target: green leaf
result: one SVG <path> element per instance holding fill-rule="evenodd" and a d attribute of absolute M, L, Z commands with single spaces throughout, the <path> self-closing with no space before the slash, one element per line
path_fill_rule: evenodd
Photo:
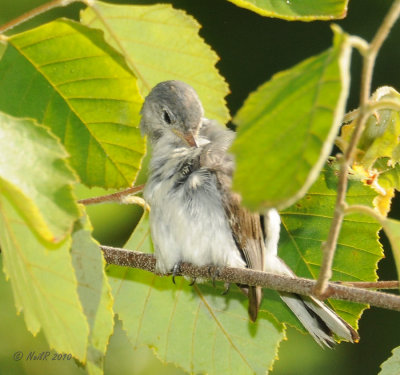
<path fill-rule="evenodd" d="M 282 226 L 281 240 L 279 246 L 279 254 L 298 276 L 316 279 L 319 273 L 322 256 L 321 244 L 327 239 L 336 203 L 337 177 L 334 168 L 327 166 L 305 197 L 292 206 L 281 212 Z M 376 271 L 378 262 L 384 256 L 377 235 L 381 225 L 367 215 L 352 214 L 346 216 L 341 229 L 333 265 L 333 280 L 350 281 L 377 281 Z M 373 202 L 377 194 L 369 187 L 358 181 L 350 181 L 347 193 L 347 204 L 359 204 L 373 207 Z M 362 312 L 367 306 L 348 302 L 335 300 L 330 300 L 331 307 L 355 328 Z M 271 311 L 275 315 L 280 317 L 280 312 Z"/>
<path fill-rule="evenodd" d="M 400 347 L 398 347 L 392 350 L 392 356 L 382 363 L 381 368 L 381 372 L 380 370 L 379 375 L 397 375 L 399 374 L 400 362 Z"/>
<path fill-rule="evenodd" d="M 72 229 L 73 224 L 79 213 L 72 190 L 72 184 L 76 183 L 76 178 L 66 163 L 67 153 L 54 136 L 44 127 L 38 125 L 33 121 L 14 118 L 0 112 L 0 194 L 7 194 L 8 198 L 32 228 L 46 241 L 55 242 L 61 241 Z"/>
<path fill-rule="evenodd" d="M 309 21 L 318 20 L 323 20 L 340 19 L 345 17 L 347 13 L 347 8 L 348 0 L 301 0 L 303 1 L 289 0 L 276 1 L 272 0 L 228 0 L 236 5 L 253 11 L 263 16 L 274 17 L 289 20 Z"/>
<path fill-rule="evenodd" d="M 119 188 L 131 185 L 137 174 L 145 148 L 144 142 L 137 127 L 139 122 L 139 112 L 142 102 L 135 79 L 121 56 L 105 42 L 102 33 L 68 20 L 58 20 L 14 36 L 8 40 L 9 45 L 0 63 L 0 108 L 10 114 L 21 117 L 30 117 L 47 126 L 58 136 L 71 156 L 71 163 L 85 184 Z"/>
<path fill-rule="evenodd" d="M 99 375 L 103 374 L 103 364 L 109 338 L 113 331 L 113 311 L 112 307 L 113 303 L 110 286 L 104 270 L 105 262 L 101 250 L 95 241 L 91 238 L 91 227 L 87 218 L 83 217 L 75 225 L 72 240 L 73 238 L 71 251 L 72 261 L 78 282 L 78 291 L 84 312 L 88 320 L 90 332 L 89 333 L 86 369 L 89 375 Z"/>
<path fill-rule="evenodd" d="M 397 269 L 398 277 L 400 280 L 400 221 L 388 218 L 383 221 L 383 228 L 390 242 L 395 262 Z"/>
<path fill-rule="evenodd" d="M 238 135 L 231 149 L 236 157 L 237 167 L 234 177 L 234 189 L 242 194 L 244 204 L 254 210 L 269 207 L 284 208 L 301 198 L 316 179 L 325 161 L 329 154 L 342 119 L 349 86 L 348 72 L 350 51 L 346 36 L 335 26 L 334 46 L 325 52 L 309 59 L 287 71 L 279 73 L 249 96 L 244 105 L 233 119 L 238 125 Z"/>
<path fill-rule="evenodd" d="M 174 9 L 168 4 L 146 5 L 113 5 L 97 1 L 81 13 L 81 22 L 86 25 L 103 30 L 107 41 L 124 56 L 128 64 L 138 79 L 140 90 L 143 96 L 147 95 L 151 88 L 161 81 L 176 79 L 186 82 L 195 88 L 201 99 L 205 109 L 206 116 L 225 124 L 229 119 L 229 113 L 224 98 L 229 92 L 227 84 L 215 67 L 218 57 L 199 35 L 200 26 L 197 21 L 183 11 Z"/>
<path fill-rule="evenodd" d="M 66 237 L 62 242 L 55 244 L 41 239 L 31 228 L 7 191 L 1 191 L 0 198 L 0 239 L 3 261 L 3 269 L 6 275 L 10 280 L 18 313 L 24 310 L 24 317 L 28 330 L 36 335 L 41 328 L 50 346 L 58 352 L 71 354 L 81 361 L 85 361 L 89 329 L 77 292 L 77 282 L 71 262 L 70 248 L 71 242 L 71 236 Z"/>
<path fill-rule="evenodd" d="M 222 296 L 223 287 L 214 288 L 209 284 L 197 284 L 193 287 L 188 286 L 188 281 L 177 277 L 177 285 L 173 284 L 170 277 L 159 277 L 146 271 L 111 266 L 108 270 L 115 300 L 115 310 L 122 321 L 128 337 L 134 346 L 145 345 L 151 346 L 162 361 L 171 362 L 191 373 L 225 374 L 229 373 L 250 374 L 264 374 L 270 368 L 277 355 L 277 348 L 284 335 L 281 326 L 265 312 L 260 312 L 258 321 L 254 324 L 249 321 L 247 313 L 247 298 L 234 286 L 228 296 Z M 147 213 L 145 213 L 126 247 L 147 252 L 152 252 Z"/>

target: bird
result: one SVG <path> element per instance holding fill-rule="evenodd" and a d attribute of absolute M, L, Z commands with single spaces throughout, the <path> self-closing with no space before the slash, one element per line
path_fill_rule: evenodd
<path fill-rule="evenodd" d="M 150 227 L 156 261 L 156 271 L 161 274 L 178 273 L 181 262 L 188 262 L 198 266 L 210 265 L 218 267 L 246 268 L 286 275 L 295 276 L 291 270 L 278 255 L 278 248 L 280 229 L 280 216 L 276 209 L 270 208 L 262 215 L 251 212 L 242 206 L 240 193 L 232 191 L 232 180 L 235 168 L 235 160 L 228 150 L 235 138 L 235 133 L 214 120 L 205 118 L 203 106 L 196 92 L 190 85 L 178 80 L 169 80 L 157 84 L 146 97 L 141 110 L 140 130 L 149 138 L 151 149 L 148 178 L 142 195 L 150 208 Z M 326 305 L 313 297 L 287 293 L 280 293 L 282 299 L 289 307 L 319 345 L 331 347 L 336 343 L 334 336 L 352 342 L 358 341 L 358 334 L 351 326 Z M 262 287 L 238 285 L 249 298 L 248 314 L 251 321 L 256 321 L 262 298 Z"/>

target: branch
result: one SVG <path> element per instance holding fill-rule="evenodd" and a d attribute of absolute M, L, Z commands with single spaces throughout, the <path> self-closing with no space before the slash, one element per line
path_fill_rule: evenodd
<path fill-rule="evenodd" d="M 238 283 L 248 285 L 256 285 L 283 292 L 289 292 L 304 295 L 312 295 L 316 282 L 317 281 L 303 278 L 296 278 L 248 269 L 232 268 L 228 267 L 220 268 L 213 266 L 206 266 L 198 267 L 188 263 L 182 263 L 180 269 L 179 275 L 193 278 L 209 279 L 214 276 L 215 280 L 231 283 Z M 326 296 L 330 298 L 337 299 L 366 304 L 387 309 L 400 311 L 400 296 L 341 285 L 334 283 L 328 283 Z M 101 246 L 105 259 L 107 263 L 122 266 L 137 268 L 155 273 L 155 257 L 151 254 L 105 246 Z"/>
<path fill-rule="evenodd" d="M 333 260 L 341 227 L 343 222 L 346 193 L 348 185 L 348 169 L 352 164 L 355 150 L 365 126 L 365 124 L 369 116 L 369 108 L 368 108 L 371 86 L 373 69 L 378 52 L 383 43 L 400 14 L 400 0 L 396 0 L 392 5 L 389 11 L 368 48 L 363 45 L 363 64 L 360 95 L 360 109 L 359 114 L 356 120 L 356 124 L 348 146 L 341 161 L 341 166 L 339 174 L 338 190 L 334 214 L 327 241 L 322 245 L 323 253 L 323 257 L 320 271 L 318 279 L 314 289 L 314 294 L 320 298 L 325 298 L 328 291 L 328 282 L 332 275 L 332 268 Z"/>
<path fill-rule="evenodd" d="M 87 3 L 83 0 L 53 0 L 25 13 L 22 15 L 8 22 L 0 27 L 0 34 L 10 30 L 15 27 L 35 17 L 52 9 L 59 7 L 64 7 L 69 5 L 75 2 L 82 2 Z"/>
<path fill-rule="evenodd" d="M 90 205 L 109 202 L 124 202 L 124 198 L 127 196 L 135 194 L 140 192 L 143 191 L 144 185 L 140 185 L 132 187 L 131 187 L 119 192 L 114 193 L 106 195 L 100 196 L 84 199 L 78 200 L 78 203 L 80 203 L 84 205 Z"/>

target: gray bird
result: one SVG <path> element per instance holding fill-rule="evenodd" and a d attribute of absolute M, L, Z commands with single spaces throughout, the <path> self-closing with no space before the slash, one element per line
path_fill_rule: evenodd
<path fill-rule="evenodd" d="M 277 254 L 280 226 L 280 216 L 274 208 L 265 212 L 264 229 L 258 214 L 251 213 L 241 205 L 241 196 L 230 189 L 235 165 L 233 158 L 227 151 L 235 137 L 235 133 L 204 117 L 203 107 L 194 89 L 181 81 L 166 81 L 155 86 L 146 98 L 141 112 L 142 116 L 140 126 L 142 133 L 148 135 L 152 146 L 152 156 L 149 168 L 149 177 L 144 190 L 144 198 L 151 208 L 150 224 L 156 259 L 156 268 L 159 273 L 177 272 L 181 262 L 189 262 L 197 266 L 210 265 L 253 269 L 290 275 L 294 274 Z M 358 341 L 358 333 L 323 303 L 312 298 L 282 292 L 281 297 L 320 345 L 332 346 L 335 342 L 332 338 L 333 334 L 348 341 Z M 249 316 L 252 321 L 256 320 L 262 297 L 262 289 L 258 287 L 239 285 L 249 299 Z"/>

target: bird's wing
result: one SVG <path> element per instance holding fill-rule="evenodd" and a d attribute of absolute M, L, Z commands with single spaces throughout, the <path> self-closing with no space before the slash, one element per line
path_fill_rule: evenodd
<path fill-rule="evenodd" d="M 237 247 L 245 261 L 248 268 L 262 271 L 264 262 L 264 245 L 260 219 L 259 215 L 251 213 L 241 205 L 241 199 L 238 194 L 230 192 L 226 196 L 223 202 L 227 218 Z M 259 308 L 262 298 L 262 288 L 243 285 L 238 286 L 247 294 L 249 299 L 249 314 L 252 321 L 256 320 Z"/>
<path fill-rule="evenodd" d="M 259 270 L 263 270 L 264 258 L 264 243 L 261 223 L 259 215 L 251 213 L 241 205 L 241 199 L 240 195 L 231 191 L 232 175 L 234 168 L 234 161 L 232 156 L 227 151 L 234 138 L 234 133 L 222 127 L 214 122 L 207 120 L 199 133 L 211 141 L 203 147 L 200 157 L 200 166 L 209 169 L 215 173 L 227 220 L 230 226 L 233 238 L 242 257 L 245 261 L 248 268 Z M 243 292 L 247 293 L 249 300 L 249 314 L 251 319 L 255 322 L 262 297 L 262 289 L 259 287 L 250 287 L 246 285 L 239 285 Z"/>

